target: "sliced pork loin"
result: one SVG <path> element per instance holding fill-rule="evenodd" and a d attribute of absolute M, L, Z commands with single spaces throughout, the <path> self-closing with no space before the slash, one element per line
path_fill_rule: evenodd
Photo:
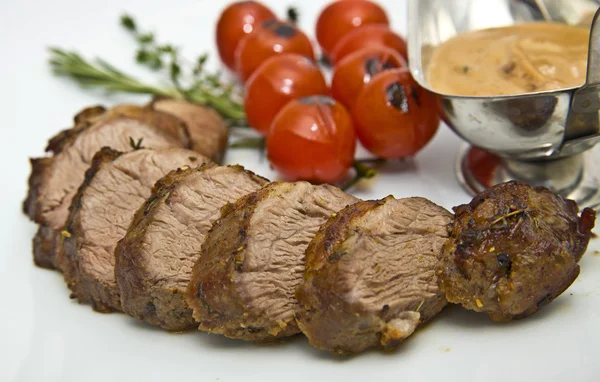
<path fill-rule="evenodd" d="M 293 317 L 297 307 L 295 289 L 300 284 L 304 271 L 304 251 L 319 228 L 331 215 L 350 204 L 355 203 L 357 199 L 335 187 L 327 185 L 314 186 L 305 182 L 291 183 L 273 183 L 224 207 L 221 212 L 221 216 L 213 225 L 203 244 L 200 257 L 194 266 L 192 278 L 185 298 L 194 311 L 194 317 L 200 324 L 199 329 L 233 338 L 256 341 L 267 341 L 275 338 L 289 336 L 300 332 Z"/>
<path fill-rule="evenodd" d="M 122 310 L 130 315 L 170 330 L 180 331 L 198 326 L 192 318 L 192 312 L 184 300 L 183 295 L 191 278 L 192 268 L 199 256 L 202 243 L 212 224 L 218 217 L 222 206 L 256 190 L 268 181 L 238 166 L 227 166 L 205 165 L 199 168 L 181 169 L 170 173 L 155 185 L 152 195 L 137 212 L 125 236 L 116 247 L 116 277 L 120 292 Z"/>
<path fill-rule="evenodd" d="M 90 166 L 94 154 L 104 146 L 109 146 L 117 150 L 130 150 L 132 142 L 150 148 L 187 147 L 189 143 L 185 130 L 185 125 L 178 119 L 170 115 L 138 107 L 125 105 L 107 111 L 100 107 L 87 108 L 75 117 L 76 127 L 60 133 L 50 140 L 47 150 L 53 152 L 54 156 L 31 159 L 32 171 L 29 180 L 29 192 L 23 206 L 24 212 L 40 226 L 33 243 L 34 249 L 34 260 L 37 265 L 54 269 L 58 234 L 64 225 L 72 198 L 83 181 L 85 172 Z"/>
<path fill-rule="evenodd" d="M 185 121 L 169 113 L 158 112 L 154 112 L 146 107 L 128 104 L 121 104 L 112 108 L 107 109 L 99 105 L 86 108 L 79 112 L 74 118 L 74 127 L 60 132 L 50 140 L 45 150 L 57 154 L 68 145 L 77 134 L 103 119 L 115 117 L 126 117 L 134 119 L 139 119 L 165 131 L 180 141 L 182 146 L 188 148 L 192 146 L 192 144 Z"/>
<path fill-rule="evenodd" d="M 57 256 L 58 263 L 73 294 L 80 302 L 91 302 L 95 310 L 102 311 L 120 310 L 120 300 L 115 277 L 115 259 L 114 250 L 118 242 L 125 234 L 135 212 L 151 193 L 153 184 L 170 171 L 181 166 L 199 166 L 208 159 L 192 151 L 178 148 L 157 150 L 143 149 L 124 154 L 105 147 L 94 157 L 91 168 L 86 172 L 85 181 L 74 198 L 66 224 L 62 233 L 64 237 L 62 249 Z"/>
<path fill-rule="evenodd" d="M 298 324 L 313 346 L 339 354 L 353 353 L 377 346 L 392 348 L 414 332 L 417 325 L 432 318 L 446 305 L 446 299 L 438 288 L 435 270 L 442 247 L 448 237 L 447 226 L 452 222 L 452 215 L 444 209 L 423 198 L 396 199 L 389 197 L 379 201 L 361 201 L 343 210 L 323 225 L 307 248 L 304 281 L 297 291 L 299 306 L 296 316 Z"/>
<path fill-rule="evenodd" d="M 149 106 L 156 110 L 174 115 L 185 122 L 191 139 L 191 148 L 218 163 L 222 161 L 227 146 L 228 136 L 228 128 L 221 116 L 213 109 L 208 107 L 190 103 L 183 100 L 162 98 L 153 101 Z"/>

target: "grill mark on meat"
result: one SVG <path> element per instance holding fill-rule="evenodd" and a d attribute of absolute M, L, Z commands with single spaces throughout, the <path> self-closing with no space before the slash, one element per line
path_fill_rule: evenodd
<path fill-rule="evenodd" d="M 225 204 L 258 189 L 268 181 L 238 166 L 219 167 L 212 165 L 196 169 L 180 170 L 170 173 L 158 182 L 154 189 L 153 194 L 137 213 L 125 237 L 120 242 L 116 249 L 117 261 L 116 272 L 120 289 L 123 310 L 133 316 L 170 330 L 185 330 L 195 326 L 191 311 L 183 297 L 191 276 L 192 268 L 198 257 L 202 243 L 214 220 L 218 218 L 220 209 Z M 153 309 L 146 309 L 152 303 Z"/>
<path fill-rule="evenodd" d="M 413 332 L 420 323 L 429 320 L 442 309 L 446 302 L 437 285 L 435 270 L 439 253 L 448 235 L 446 228 L 453 216 L 447 211 L 423 198 L 409 198 L 397 200 L 389 197 L 380 201 L 367 201 L 359 202 L 341 211 L 322 226 L 306 250 L 306 269 L 303 282 L 296 293 L 300 305 L 296 312 L 297 323 L 314 347 L 342 354 L 360 352 L 370 347 L 381 346 L 392 349 Z"/>
<path fill-rule="evenodd" d="M 104 312 L 120 309 L 120 300 L 115 275 L 115 257 L 114 252 L 117 241 L 125 235 L 137 206 L 142 205 L 151 192 L 154 182 L 174 168 L 185 165 L 191 165 L 190 157 L 193 152 L 182 149 L 166 149 L 157 151 L 144 149 L 122 154 L 105 148 L 94 157 L 93 165 L 86 175 L 86 181 L 79 190 L 71 209 L 66 229 L 70 234 L 63 242 L 64 253 L 58 256 L 67 282 L 76 298 L 81 302 L 91 302 L 95 309 Z"/>
<path fill-rule="evenodd" d="M 305 182 L 292 183 L 274 183 L 223 208 L 220 217 L 213 225 L 202 247 L 200 258 L 194 267 L 192 280 L 186 296 L 189 304 L 194 310 L 194 316 L 200 323 L 200 329 L 244 340 L 265 341 L 298 333 L 294 318 L 296 306 L 294 291 L 302 277 L 304 265 L 304 250 L 320 226 L 329 216 L 345 206 L 354 203 L 357 199 L 331 186 L 313 186 Z M 249 327 L 261 330 L 249 331 Z"/>

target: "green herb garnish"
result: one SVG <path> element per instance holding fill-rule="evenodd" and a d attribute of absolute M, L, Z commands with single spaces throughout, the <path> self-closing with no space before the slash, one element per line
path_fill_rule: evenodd
<path fill-rule="evenodd" d="M 299 13 L 297 8 L 293 6 L 289 6 L 286 12 L 287 14 L 287 20 L 292 23 L 295 24 L 297 24 L 299 20 Z"/>
<path fill-rule="evenodd" d="M 133 150 L 139 150 L 145 148 L 142 146 L 143 138 L 141 138 L 137 141 L 136 141 L 131 137 L 129 137 L 129 143 Z"/>
<path fill-rule="evenodd" d="M 179 54 L 179 49 L 171 44 L 159 44 L 154 33 L 140 31 L 136 22 L 130 15 L 123 15 L 120 20 L 121 26 L 135 38 L 139 45 L 135 55 L 136 62 L 154 71 L 165 70 L 171 86 L 160 86 L 147 84 L 126 73 L 122 72 L 106 61 L 99 59 L 88 61 L 78 54 L 58 48 L 50 48 L 50 64 L 55 75 L 69 77 L 85 88 L 100 88 L 112 93 L 130 93 L 184 99 L 190 102 L 214 108 L 230 125 L 239 126 L 245 125 L 245 113 L 235 86 L 221 78 L 221 73 L 210 73 L 205 70 L 205 64 L 209 58 L 205 53 L 188 65 Z"/>

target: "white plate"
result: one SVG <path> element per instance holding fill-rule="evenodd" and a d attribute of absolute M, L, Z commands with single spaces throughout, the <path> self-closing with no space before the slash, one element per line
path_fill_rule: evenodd
<path fill-rule="evenodd" d="M 201 333 L 171 334 L 143 324 L 122 314 L 99 314 L 68 299 L 69 293 L 59 273 L 35 268 L 32 263 L 31 240 L 37 228 L 20 212 L 20 204 L 25 195 L 29 168 L 27 157 L 41 155 L 46 140 L 61 128 L 69 126 L 72 115 L 85 105 L 144 99 L 115 97 L 108 99 L 101 94 L 82 91 L 68 81 L 52 77 L 48 69 L 46 47 L 51 44 L 76 49 L 87 56 L 99 55 L 127 71 L 148 79 L 154 78 L 131 60 L 135 44 L 116 24 L 121 11 L 130 11 L 142 25 L 156 30 L 163 41 L 177 42 L 191 58 L 205 50 L 213 51 L 213 27 L 221 7 L 217 1 L 200 0 L 152 1 L 145 0 L 88 2 L 73 0 L 35 1 L 3 1 L 0 5 L 0 92 L 2 145 L 0 165 L 2 178 L 2 197 L 5 207 L 0 223 L 2 308 L 0 314 L 0 381 L 226 381 L 240 379 L 266 381 L 368 380 L 421 381 L 600 381 L 600 242 L 594 239 L 581 263 L 582 273 L 573 286 L 558 299 L 534 317 L 507 324 L 494 324 L 486 316 L 451 307 L 392 354 L 370 352 L 351 358 L 339 358 L 311 348 L 301 335 L 280 345 L 260 346 Z M 433 142 L 412 162 L 397 166 L 396 171 L 383 172 L 371 187 L 356 193 L 362 198 L 378 198 L 391 194 L 398 197 L 417 195 L 426 197 L 448 208 L 471 200 L 457 184 L 452 170 L 459 141 L 447 128 L 442 128 Z M 291 1 L 300 7 L 301 26 L 312 35 L 321 0 L 270 1 L 280 15 Z M 240 163 L 268 177 L 274 176 L 254 151 L 239 151 L 228 154 L 228 163 Z M 405 34 L 405 2 L 381 1 L 391 15 L 394 28 Z"/>

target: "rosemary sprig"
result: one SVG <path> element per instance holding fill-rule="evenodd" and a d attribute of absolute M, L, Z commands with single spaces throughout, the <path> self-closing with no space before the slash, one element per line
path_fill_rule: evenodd
<path fill-rule="evenodd" d="M 121 18 L 121 25 L 134 36 L 140 45 L 136 53 L 136 61 L 142 65 L 154 70 L 164 69 L 168 71 L 168 77 L 172 85 L 167 87 L 147 84 L 119 70 L 104 60 L 87 61 L 78 54 L 57 48 L 50 48 L 50 64 L 55 75 L 69 77 L 84 87 L 91 88 L 100 88 L 113 93 L 117 92 L 141 94 L 182 99 L 198 104 L 213 107 L 231 126 L 245 126 L 245 113 L 242 105 L 235 91 L 235 85 L 221 80 L 221 73 L 208 73 L 204 67 L 209 57 L 205 54 L 198 57 L 189 70 L 184 70 L 178 48 L 170 44 L 158 44 L 154 33 L 148 32 L 140 32 L 135 20 L 130 16 L 124 14 Z"/>
<path fill-rule="evenodd" d="M 64 51 L 58 48 L 50 48 L 51 57 L 49 62 L 55 75 L 70 77 L 82 86 L 92 88 L 103 88 L 109 92 L 121 92 L 141 94 L 150 94 L 169 97 L 181 98 L 181 95 L 174 89 L 165 89 L 146 84 L 122 72 L 103 60 L 99 60 L 95 63 L 88 62 L 75 52 Z"/>
<path fill-rule="evenodd" d="M 243 106 L 224 91 L 217 93 L 210 86 L 206 86 L 199 82 L 195 83 L 191 89 L 181 91 L 175 87 L 158 87 L 144 83 L 129 75 L 117 69 L 106 61 L 98 59 L 95 63 L 87 61 L 75 52 L 70 52 L 55 48 L 51 48 L 50 64 L 55 75 L 69 77 L 82 86 L 88 88 L 100 88 L 112 93 L 120 92 L 125 93 L 144 94 L 182 99 L 198 104 L 211 106 L 233 125 L 243 125 L 245 114 Z"/>

